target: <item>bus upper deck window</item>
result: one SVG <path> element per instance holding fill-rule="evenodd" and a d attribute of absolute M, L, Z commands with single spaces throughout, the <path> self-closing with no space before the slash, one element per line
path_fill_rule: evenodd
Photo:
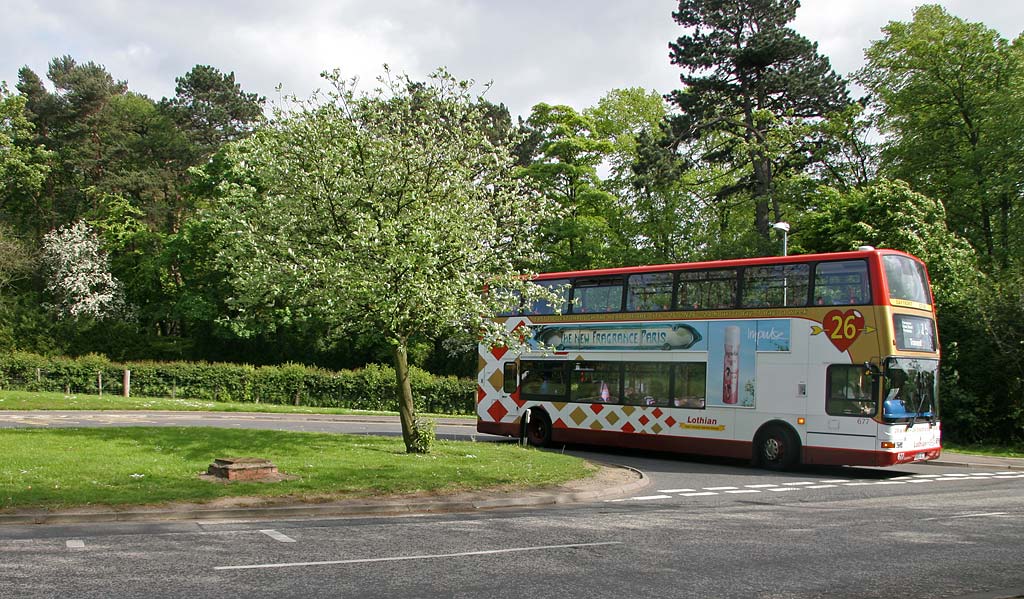
<path fill-rule="evenodd" d="M 869 281 L 867 263 L 863 260 L 850 260 L 846 261 L 826 262 L 817 264 L 815 268 L 813 297 L 815 305 L 863 305 L 871 303 L 871 290 Z"/>

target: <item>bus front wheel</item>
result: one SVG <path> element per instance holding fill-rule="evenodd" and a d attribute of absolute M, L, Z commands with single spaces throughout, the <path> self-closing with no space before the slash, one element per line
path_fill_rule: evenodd
<path fill-rule="evenodd" d="M 538 447 L 545 447 L 550 444 L 552 431 L 550 418 L 544 411 L 538 410 L 532 410 L 529 421 L 526 425 L 526 439 L 530 445 Z"/>
<path fill-rule="evenodd" d="M 771 425 L 762 430 L 755 439 L 755 452 L 754 459 L 755 465 L 772 470 L 788 470 L 797 464 L 800 450 L 799 442 L 794 434 L 785 427 L 778 425 Z"/>

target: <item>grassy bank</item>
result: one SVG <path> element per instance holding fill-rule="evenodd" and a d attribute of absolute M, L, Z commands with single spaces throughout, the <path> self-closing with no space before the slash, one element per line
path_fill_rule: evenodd
<path fill-rule="evenodd" d="M 1024 458 L 1024 445 L 1009 446 L 988 444 L 960 444 L 944 443 L 944 449 L 953 452 L 1001 457 Z"/>
<path fill-rule="evenodd" d="M 0 429 L 3 459 L 0 463 L 0 509 L 25 508 L 61 508 L 95 505 L 153 504 L 178 501 L 205 501 L 232 496 L 285 497 L 308 500 L 459 491 L 498 487 L 551 485 L 590 475 L 591 467 L 577 458 L 504 444 L 438 441 L 429 455 L 406 454 L 400 438 L 203 428 L 131 428 L 93 429 Z M 270 459 L 282 472 L 298 478 L 275 483 L 212 483 L 199 478 L 214 458 L 252 456 Z"/>

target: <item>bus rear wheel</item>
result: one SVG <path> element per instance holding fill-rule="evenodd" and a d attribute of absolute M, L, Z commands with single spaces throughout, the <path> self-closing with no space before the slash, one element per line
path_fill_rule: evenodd
<path fill-rule="evenodd" d="M 798 462 L 800 449 L 799 442 L 794 434 L 783 426 L 774 425 L 765 428 L 755 439 L 755 452 L 754 459 L 755 465 L 772 470 L 786 470 L 795 466 Z"/>
<path fill-rule="evenodd" d="M 540 447 L 545 447 L 549 445 L 551 441 L 551 422 L 549 417 L 544 411 L 538 410 L 531 410 L 529 422 L 526 425 L 525 435 L 528 443 L 533 446 Z"/>

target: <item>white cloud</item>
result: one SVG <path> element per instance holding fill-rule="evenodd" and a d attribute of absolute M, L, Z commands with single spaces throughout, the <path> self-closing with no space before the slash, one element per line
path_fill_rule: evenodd
<path fill-rule="evenodd" d="M 678 86 L 679 69 L 669 64 L 667 44 L 682 32 L 671 19 L 676 0 L 519 0 L 515 2 L 486 0 L 241 0 L 228 1 L 186 0 L 162 3 L 121 0 L 57 0 L 46 2 L 0 0 L 0 12 L 6 19 L 0 56 L 0 79 L 15 84 L 18 68 L 27 64 L 43 78 L 50 59 L 65 54 L 104 65 L 116 79 L 127 80 L 131 88 L 156 99 L 173 94 L 174 80 L 198 64 L 209 64 L 225 72 L 233 71 L 244 90 L 276 98 L 275 87 L 282 83 L 285 92 L 304 97 L 322 85 L 320 71 L 336 68 L 370 82 L 380 73 L 383 62 L 420 79 L 439 66 L 447 66 L 456 76 L 494 84 L 487 98 L 507 104 L 514 114 L 526 115 L 536 102 L 565 103 L 580 108 L 591 105 L 612 88 L 639 86 L 665 93 Z M 793 27 L 817 43 L 839 73 L 846 75 L 862 65 L 864 49 L 890 19 L 909 20 L 917 0 L 804 0 Z M 1007 38 L 1016 37 L 1024 26 L 1024 3 L 1013 0 L 949 0 L 941 3 L 952 14 L 996 28 Z"/>

